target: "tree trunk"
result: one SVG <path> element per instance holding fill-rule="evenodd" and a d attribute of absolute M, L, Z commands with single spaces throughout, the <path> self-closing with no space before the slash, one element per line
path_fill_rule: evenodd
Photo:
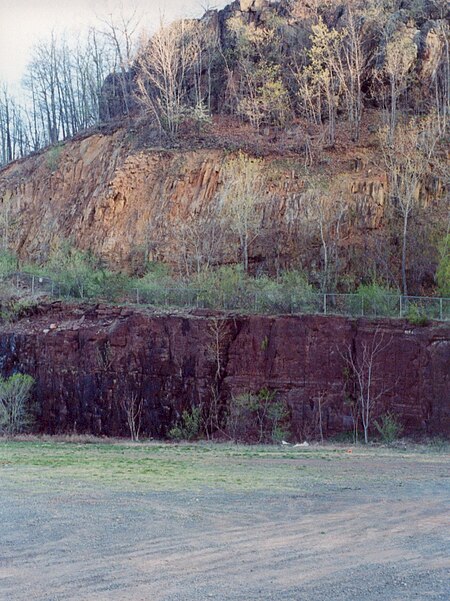
<path fill-rule="evenodd" d="M 407 234 L 408 224 L 409 210 L 404 215 L 403 233 L 402 246 L 402 263 L 401 267 L 402 275 L 402 281 L 403 295 L 406 296 L 408 295 L 407 283 L 406 270 L 407 246 Z"/>

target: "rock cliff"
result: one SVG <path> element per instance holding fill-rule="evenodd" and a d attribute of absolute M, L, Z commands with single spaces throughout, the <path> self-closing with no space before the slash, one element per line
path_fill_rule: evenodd
<path fill-rule="evenodd" d="M 91 251 L 113 268 L 132 271 L 144 263 L 144 256 L 172 263 L 178 242 L 176 225 L 182 220 L 193 219 L 205 212 L 221 186 L 221 169 L 229 153 L 222 149 L 166 150 L 132 149 L 128 132 L 120 130 L 112 134 L 95 134 L 85 138 L 71 141 L 25 160 L 15 162 L 0 170 L 0 215 L 3 240 L 24 260 L 44 261 L 60 240 L 69 239 L 79 248 Z M 265 158 L 265 169 L 268 174 L 268 199 L 264 207 L 263 234 L 252 249 L 254 261 L 270 259 L 275 235 L 286 237 L 293 220 L 302 219 L 302 196 L 307 188 L 309 176 L 305 171 L 303 156 L 291 154 L 286 157 L 271 155 Z M 336 164 L 330 169 L 329 186 L 335 197 L 344 196 L 349 210 L 348 230 L 359 237 L 380 227 L 382 223 L 386 193 L 386 177 L 356 153 L 356 158 L 335 157 Z M 296 251 L 287 245 L 283 250 L 287 261 Z"/>
<path fill-rule="evenodd" d="M 351 348 L 356 361 L 360 361 L 363 345 L 380 336 L 386 348 L 374 364 L 375 389 L 382 394 L 375 409 L 376 416 L 390 410 L 398 415 L 406 434 L 450 434 L 450 330 L 446 324 L 417 328 L 403 321 L 354 321 L 336 317 L 302 316 L 226 316 L 221 324 L 219 342 L 220 376 L 217 380 L 217 353 L 213 344 L 218 315 L 159 315 L 148 311 L 100 306 L 65 306 L 57 303 L 41 307 L 32 315 L 11 326 L 3 325 L 0 330 L 0 369 L 6 374 L 19 371 L 31 374 L 36 380 L 35 397 L 39 409 L 38 428 L 46 432 L 89 432 L 100 435 L 126 434 L 125 421 L 120 409 L 120 399 L 133 393 L 145 401 L 144 430 L 154 436 L 164 436 L 185 408 L 211 403 L 211 389 L 217 386 L 223 403 L 234 393 L 249 391 L 256 392 L 265 386 L 275 391 L 278 398 L 286 400 L 290 409 L 293 435 L 297 440 L 317 435 L 318 396 L 322 395 L 324 432 L 328 435 L 351 429 L 352 418 L 346 397 L 351 394 L 343 355 Z"/>

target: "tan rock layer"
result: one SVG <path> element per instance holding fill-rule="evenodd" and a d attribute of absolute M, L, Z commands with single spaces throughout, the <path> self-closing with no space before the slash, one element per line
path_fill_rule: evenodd
<path fill-rule="evenodd" d="M 90 250 L 113 268 L 132 270 L 135 254 L 152 249 L 155 223 L 161 229 L 160 236 L 166 243 L 158 249 L 156 258 L 173 262 L 172 251 L 178 242 L 174 224 L 181 219 L 194 218 L 205 210 L 221 186 L 221 168 L 228 155 L 221 150 L 165 151 L 130 152 L 126 132 L 120 131 L 112 135 L 94 135 L 82 140 L 68 142 L 61 147 L 12 164 L 0 171 L 0 215 L 4 240 L 24 259 L 44 260 L 61 239 L 69 239 L 81 249 Z M 386 191 L 385 177 L 343 163 L 341 173 L 330 175 L 330 189 L 338 194 L 342 193 L 351 209 L 352 221 L 349 226 L 364 231 L 378 228 L 382 222 Z M 302 197 L 308 185 L 308 177 L 299 176 L 295 168 L 303 163 L 294 157 L 283 167 L 276 160 L 266 159 L 269 182 L 269 199 L 264 207 L 264 222 L 267 233 L 275 229 L 282 232 L 302 214 Z M 253 250 L 255 255 L 262 256 L 271 249 L 265 248 L 263 235 Z M 5 235 L 5 221 L 9 230 Z"/>

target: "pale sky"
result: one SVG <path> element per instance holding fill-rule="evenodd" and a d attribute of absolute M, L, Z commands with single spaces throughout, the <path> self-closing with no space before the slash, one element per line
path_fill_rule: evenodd
<path fill-rule="evenodd" d="M 197 17 L 202 15 L 206 6 L 210 8 L 221 8 L 227 4 L 229 0 L 73 0 L 0 0 L 0 82 L 7 82 L 10 87 L 17 89 L 28 61 L 33 44 L 50 35 L 53 29 L 56 33 L 63 31 L 74 34 L 81 29 L 98 23 L 96 15 L 109 15 L 123 6 L 125 11 L 135 6 L 143 17 L 142 26 L 150 32 L 158 25 L 161 13 L 169 21 L 182 16 Z"/>

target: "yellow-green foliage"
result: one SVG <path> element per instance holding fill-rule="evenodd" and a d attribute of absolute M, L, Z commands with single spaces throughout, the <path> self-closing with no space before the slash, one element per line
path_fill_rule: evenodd
<path fill-rule="evenodd" d="M 450 297 L 450 234 L 445 237 L 440 247 L 440 256 L 441 256 L 437 271 L 437 280 L 439 288 L 439 293 L 443 296 Z"/>

